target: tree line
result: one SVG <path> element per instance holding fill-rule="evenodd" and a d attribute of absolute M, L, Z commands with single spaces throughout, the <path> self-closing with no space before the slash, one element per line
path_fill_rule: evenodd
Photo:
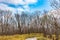
<path fill-rule="evenodd" d="M 10 34 L 24 34 L 29 33 L 27 34 L 32 33 L 43 33 L 45 35 L 43 36 L 49 35 L 50 37 L 51 38 L 54 33 L 56 36 L 56 40 L 60 39 L 59 38 L 60 30 L 60 24 L 58 20 L 60 20 L 59 18 L 55 17 L 54 17 L 53 13 L 54 13 L 53 11 L 51 15 L 48 15 L 49 11 L 44 10 L 43 13 L 43 15 L 41 15 L 41 12 L 37 10 L 38 11 L 34 11 L 33 13 L 28 12 L 24 12 L 24 10 L 21 14 L 21 15 L 18 13 L 17 13 L 13 15 L 13 13 L 9 10 L 1 10 L 0 8 L 0 34 L 2 35 L 3 34 L 7 34 L 5 35 Z M 52 7 L 55 8 L 53 9 L 59 9 L 60 7 L 59 5 L 60 1 L 59 2 L 56 0 L 51 0 L 51 2 L 50 2 Z M 57 11 L 56 15 L 58 13 L 59 15 L 60 12 L 57 10 L 55 11 Z"/>

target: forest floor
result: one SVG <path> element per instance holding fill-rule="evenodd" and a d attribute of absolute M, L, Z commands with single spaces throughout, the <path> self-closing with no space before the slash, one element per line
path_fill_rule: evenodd
<path fill-rule="evenodd" d="M 42 33 L 32 33 L 30 34 L 23 34 L 19 35 L 21 34 L 11 35 L 6 35 L 0 36 L 0 40 L 25 40 L 29 38 L 36 38 L 38 40 L 53 40 L 47 37 L 49 36 L 45 37 L 44 37 Z"/>

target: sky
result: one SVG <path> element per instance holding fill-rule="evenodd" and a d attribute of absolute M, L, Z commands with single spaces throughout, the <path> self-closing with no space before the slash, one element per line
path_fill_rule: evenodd
<path fill-rule="evenodd" d="M 50 4 L 48 0 L 0 0 L 0 9 L 5 10 L 10 10 L 14 12 L 12 13 L 19 11 L 17 12 L 26 11 L 31 12 L 37 10 L 43 11 L 44 9 L 47 10 L 51 10 L 52 8 L 51 9 Z"/>

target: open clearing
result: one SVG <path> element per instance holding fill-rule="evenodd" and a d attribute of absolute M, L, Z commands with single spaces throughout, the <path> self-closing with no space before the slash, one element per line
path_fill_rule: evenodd
<path fill-rule="evenodd" d="M 34 39 L 41 40 L 52 40 L 47 37 L 43 37 L 43 34 L 41 33 L 32 33 L 30 34 L 24 34 L 18 35 L 20 34 L 13 35 L 9 35 L 5 36 L 7 35 L 0 36 L 0 40 L 26 40 L 30 38 L 32 39 L 30 40 Z"/>

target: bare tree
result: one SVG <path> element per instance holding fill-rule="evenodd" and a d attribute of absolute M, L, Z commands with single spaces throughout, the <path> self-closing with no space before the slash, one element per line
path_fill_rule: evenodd
<path fill-rule="evenodd" d="M 55 30 L 56 40 L 59 40 L 59 33 L 58 32 L 60 28 L 57 23 L 57 19 L 55 17 L 54 20 L 54 24 Z"/>
<path fill-rule="evenodd" d="M 3 27 L 3 18 L 2 20 L 3 12 L 5 11 L 1 10 L 0 11 L 0 24 L 2 31 L 2 35 L 4 30 Z"/>
<path fill-rule="evenodd" d="M 21 29 L 20 22 L 20 15 L 19 14 L 15 14 L 16 19 L 17 21 L 19 32 L 20 33 L 21 33 Z"/>
<path fill-rule="evenodd" d="M 60 0 L 49 0 L 51 5 L 50 6 L 55 9 L 56 9 L 60 8 Z"/>

